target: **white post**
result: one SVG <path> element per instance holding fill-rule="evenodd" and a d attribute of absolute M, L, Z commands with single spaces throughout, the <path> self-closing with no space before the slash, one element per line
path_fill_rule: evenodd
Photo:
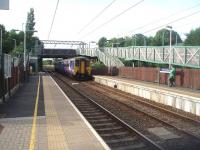
<path fill-rule="evenodd" d="M 172 38 L 172 28 L 170 28 L 170 49 L 169 62 L 169 71 L 171 68 L 171 56 L 172 58 L 171 53 L 172 49 L 171 48 L 171 44 L 172 40 L 171 42 Z"/>
<path fill-rule="evenodd" d="M 172 58 L 171 54 L 172 48 L 171 50 L 172 37 L 172 26 L 167 26 L 167 27 L 170 31 L 170 44 L 169 57 L 169 71 L 171 68 L 171 56 Z"/>
<path fill-rule="evenodd" d="M 2 29 L 0 27 L 0 55 L 2 55 Z"/>
<path fill-rule="evenodd" d="M 24 71 L 26 71 L 26 30 L 24 28 Z"/>

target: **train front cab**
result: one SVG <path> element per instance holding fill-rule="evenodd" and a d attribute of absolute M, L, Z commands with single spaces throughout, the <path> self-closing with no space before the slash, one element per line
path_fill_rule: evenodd
<path fill-rule="evenodd" d="M 81 58 L 82 59 L 77 59 L 76 62 L 76 70 L 75 68 L 76 72 L 76 78 L 81 79 L 91 79 L 91 70 L 90 61 L 89 59 L 85 59 Z"/>

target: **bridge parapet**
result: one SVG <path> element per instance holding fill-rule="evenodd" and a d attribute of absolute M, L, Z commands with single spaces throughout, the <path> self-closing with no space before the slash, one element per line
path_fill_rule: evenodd
<path fill-rule="evenodd" d="M 76 50 L 74 49 L 42 49 L 41 53 L 37 56 L 39 56 L 43 58 L 68 58 L 77 56 Z"/>

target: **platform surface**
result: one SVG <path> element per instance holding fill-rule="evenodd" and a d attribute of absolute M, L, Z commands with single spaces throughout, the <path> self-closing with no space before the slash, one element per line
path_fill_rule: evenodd
<path fill-rule="evenodd" d="M 75 150 L 98 150 L 109 149 L 107 146 L 99 136 L 78 111 L 50 76 L 46 75 L 41 75 L 39 76 L 31 76 L 29 82 L 19 89 L 19 91 L 11 98 L 7 104 L 0 105 L 0 149 L 3 150 L 47 150 L 66 150 L 70 149 Z"/>
<path fill-rule="evenodd" d="M 95 77 L 100 77 L 109 79 L 116 80 L 123 82 L 129 83 L 131 84 L 143 86 L 145 87 L 157 89 L 165 91 L 173 92 L 175 93 L 193 97 L 200 98 L 200 90 L 193 90 L 188 88 L 174 87 L 169 87 L 166 85 L 155 83 L 142 81 L 127 79 L 129 78 L 123 78 L 116 76 L 97 76 Z"/>

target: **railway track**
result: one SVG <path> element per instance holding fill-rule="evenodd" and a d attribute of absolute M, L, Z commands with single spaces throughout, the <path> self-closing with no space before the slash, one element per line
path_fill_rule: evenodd
<path fill-rule="evenodd" d="M 179 129 L 172 125 L 168 124 L 157 118 L 147 114 L 142 111 L 125 106 L 121 103 L 116 102 L 109 102 L 113 99 L 102 95 L 103 92 L 99 93 L 92 90 L 92 88 L 87 86 L 84 87 L 82 83 L 77 83 L 73 85 L 77 92 L 83 91 L 81 93 L 88 98 L 88 96 L 96 101 L 111 111 L 124 120 L 129 124 L 128 126 L 138 131 L 142 135 L 158 146 L 158 148 L 165 149 L 196 149 L 200 144 L 198 138 L 190 134 Z M 122 129 L 121 127 L 113 125 L 113 124 L 106 121 L 112 121 L 106 117 L 97 111 L 97 108 L 89 108 L 85 103 L 76 102 L 76 99 L 74 102 L 75 106 L 77 104 L 77 108 L 81 110 L 83 109 L 83 114 L 90 123 L 100 123 L 104 127 L 100 130 L 98 125 L 94 127 L 112 149 L 118 148 L 121 142 L 125 140 L 125 143 L 128 144 L 129 149 L 132 149 L 129 144 L 126 140 L 127 139 L 131 140 L 130 135 L 127 138 L 123 136 L 124 131 L 117 135 L 118 139 L 116 140 L 108 140 L 111 142 L 107 142 L 106 140 L 110 138 L 110 132 L 118 133 L 115 131 L 121 131 Z M 66 82 L 71 84 L 73 83 L 61 75 L 57 74 L 53 77 L 60 78 L 56 80 L 62 80 L 62 84 L 66 83 Z M 167 137 L 166 138 L 155 136 L 155 132 L 159 132 L 166 133 L 166 132 L 170 135 L 163 135 Z M 90 117 L 92 116 L 88 115 L 87 117 L 87 113 L 91 113 L 89 112 L 93 112 L 101 118 Z M 74 96 L 71 96 L 71 91 L 65 91 L 69 97 L 70 94 L 70 99 L 73 99 Z M 79 108 L 79 103 L 84 107 L 86 108 Z M 140 148 L 141 149 L 150 149 L 145 147 Z M 112 126 L 107 128 L 106 125 L 112 125 Z M 108 93 L 111 92 L 106 89 Z M 127 116 L 126 113 L 130 113 Z M 132 121 L 131 118 L 135 118 Z M 95 119 L 92 121 L 89 119 Z M 125 112 L 122 111 L 125 110 Z M 103 135 L 100 134 L 103 133 Z M 126 148 L 121 148 L 124 149 Z"/>
<path fill-rule="evenodd" d="M 72 86 L 62 78 L 58 77 L 51 73 L 52 76 L 59 85 L 63 90 L 63 91 L 67 93 L 71 100 L 83 115 L 98 133 L 105 141 L 111 149 L 122 150 L 128 149 L 147 150 L 164 150 L 164 149 L 144 135 L 132 127 L 127 124 L 123 121 L 110 112 L 90 98 L 85 95 Z"/>
<path fill-rule="evenodd" d="M 109 95 L 112 97 L 111 95 L 120 96 L 126 98 L 126 100 L 124 101 L 120 101 L 128 107 L 132 108 L 133 106 L 134 108 L 136 107 L 145 113 L 152 116 L 153 117 L 160 120 L 169 125 L 181 131 L 185 132 L 185 133 L 195 137 L 196 139 L 200 140 L 200 121 L 197 119 L 191 118 L 187 116 L 185 116 L 181 114 L 167 109 L 157 105 L 158 104 L 153 104 L 149 102 L 147 101 L 149 100 L 142 100 L 142 98 L 135 97 L 124 92 L 108 87 L 103 86 L 99 84 L 93 82 L 88 83 L 82 83 L 88 87 L 92 88 L 99 91 L 100 92 L 106 94 L 104 95 Z"/>

